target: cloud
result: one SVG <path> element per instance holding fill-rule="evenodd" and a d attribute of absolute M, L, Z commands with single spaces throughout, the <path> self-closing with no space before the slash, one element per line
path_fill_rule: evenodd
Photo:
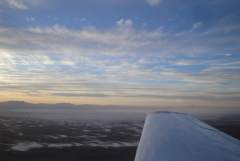
<path fill-rule="evenodd" d="M 27 16 L 29 17 L 26 17 L 26 21 L 30 23 L 35 21 L 35 18 L 31 16 Z"/>
<path fill-rule="evenodd" d="M 197 22 L 195 23 L 194 23 L 191 29 L 191 32 L 199 28 L 203 25 L 203 22 Z"/>
<path fill-rule="evenodd" d="M 133 23 L 131 19 L 122 19 L 124 18 L 121 19 L 117 21 L 117 25 L 120 27 L 132 27 L 133 25 Z"/>
<path fill-rule="evenodd" d="M 189 60 L 179 60 L 175 62 L 175 65 L 181 66 L 185 66 L 194 65 L 194 62 L 193 62 Z"/>
<path fill-rule="evenodd" d="M 35 52 L 64 53 L 82 55 L 92 55 L 96 53 L 103 55 L 120 55 L 125 56 L 130 55 L 133 57 L 152 57 L 150 56 L 167 57 L 170 55 L 194 55 L 205 54 L 219 50 L 226 50 L 226 46 L 221 45 L 229 40 L 224 36 L 217 39 L 210 35 L 203 38 L 201 34 L 194 32 L 175 37 L 173 33 L 159 30 L 147 31 L 143 29 L 135 29 L 131 20 L 120 19 L 118 22 L 116 27 L 106 31 L 93 28 L 85 28 L 78 30 L 71 30 L 63 26 L 57 25 L 58 24 L 48 27 L 31 27 L 26 29 L 2 28 L 0 32 L 1 37 L 0 41 L 5 48 L 9 48 L 9 50 L 34 50 Z M 239 41 L 237 36 L 233 35 L 229 41 Z M 17 39 L 14 35 L 20 35 Z"/>
<path fill-rule="evenodd" d="M 229 92 L 217 93 L 219 92 L 211 93 L 204 93 L 198 92 L 200 93 L 192 94 L 193 93 L 189 94 L 185 93 L 181 95 L 175 93 L 169 94 L 143 94 L 121 94 L 113 95 L 115 94 L 109 95 L 111 94 L 95 93 L 54 93 L 52 94 L 56 96 L 67 97 L 117 97 L 136 98 L 154 98 L 172 100 L 177 100 L 175 99 L 184 100 L 214 100 L 218 101 L 224 99 L 237 101 L 240 97 L 240 93 L 238 91 L 237 93 L 233 92 Z"/>
<path fill-rule="evenodd" d="M 156 6 L 161 5 L 159 4 L 163 1 L 161 0 L 146 0 L 147 3 L 151 6 Z"/>
<path fill-rule="evenodd" d="M 108 97 L 108 95 L 103 94 L 91 93 L 93 94 L 89 93 L 54 93 L 53 95 L 57 96 L 70 97 Z"/>
<path fill-rule="evenodd" d="M 9 7 L 18 9 L 23 10 L 28 9 L 27 5 L 25 4 L 24 0 L 5 0 L 5 1 L 8 5 Z"/>
<path fill-rule="evenodd" d="M 40 6 L 45 4 L 48 2 L 45 0 L 2 0 L 4 5 L 8 7 L 9 8 L 20 10 L 26 10 L 32 7 L 36 6 Z M 32 17 L 27 17 L 26 19 L 30 21 L 34 21 L 34 18 Z M 1 1 L 0 3 L 1 5 Z"/>

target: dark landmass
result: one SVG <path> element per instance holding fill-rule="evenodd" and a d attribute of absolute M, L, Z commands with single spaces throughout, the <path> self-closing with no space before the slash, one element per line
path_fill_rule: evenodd
<path fill-rule="evenodd" d="M 58 104 L 54 105 L 50 108 L 45 104 L 39 105 L 27 104 L 24 102 L 8 102 L 6 103 L 0 103 L 0 161 L 133 161 L 135 156 L 138 142 L 139 142 L 144 122 L 144 118 L 141 113 L 141 117 L 135 113 L 127 113 L 123 111 L 115 110 L 117 111 L 107 109 L 103 107 L 99 109 L 94 107 L 86 108 L 86 106 L 82 106 L 82 108 L 78 108 L 70 104 Z M 215 117 L 202 118 L 202 120 L 214 127 L 236 138 L 240 139 L 240 115 L 236 114 L 237 115 L 223 115 Z M 19 107 L 15 106 L 19 103 Z M 95 117 L 99 119 L 94 120 Z"/>
<path fill-rule="evenodd" d="M 235 115 L 221 116 L 221 117 L 209 120 L 205 120 L 205 122 L 214 127 L 226 133 L 231 136 L 240 140 L 240 115 L 237 114 Z"/>
<path fill-rule="evenodd" d="M 1 151 L 0 153 L 1 161 L 133 161 L 135 156 L 136 147 L 127 147 L 109 148 L 87 147 L 80 147 L 76 148 L 72 148 L 56 149 L 48 148 L 34 149 L 27 152 L 23 152 L 13 151 L 5 152 Z"/>
<path fill-rule="evenodd" d="M 134 122 L 130 121 L 118 122 L 61 122 L 32 119 L 8 117 L 0 117 L 0 161 L 82 161 L 132 161 L 134 157 L 139 139 L 141 134 L 143 122 Z"/>

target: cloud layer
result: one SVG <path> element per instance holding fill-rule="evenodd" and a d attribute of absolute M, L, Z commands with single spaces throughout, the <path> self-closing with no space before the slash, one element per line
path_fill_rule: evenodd
<path fill-rule="evenodd" d="M 148 18 L 141 22 L 139 18 L 118 18 L 109 26 L 100 27 L 95 25 L 83 25 L 90 20 L 85 17 L 80 26 L 72 26 L 67 23 L 42 24 L 39 19 L 28 13 L 33 2 L 9 0 L 5 1 L 11 9 L 17 12 L 23 12 L 27 23 L 22 25 L 0 25 L 0 95 L 2 100 L 9 100 L 14 99 L 38 102 L 63 102 L 97 104 L 144 105 L 153 106 L 238 106 L 240 98 L 239 74 L 240 70 L 239 44 L 240 40 L 240 25 L 235 21 L 234 15 L 226 16 L 216 19 L 214 23 L 210 23 L 205 20 L 188 21 L 187 25 L 176 29 L 162 25 L 155 27 L 149 27 Z M 164 5 L 161 1 L 155 0 L 148 1 L 151 6 Z M 144 5 L 154 10 L 159 7 L 149 7 L 143 0 Z M 168 19 L 169 23 L 173 23 L 177 20 Z M 48 21 L 54 16 L 51 16 L 43 21 Z M 107 0 L 103 3 L 111 3 Z M 101 24 L 105 23 L 103 19 Z"/>
<path fill-rule="evenodd" d="M 235 28 L 227 24 L 222 28 L 217 25 L 200 32 L 196 32 L 192 29 L 181 34 L 159 29 L 151 31 L 143 29 L 136 29 L 132 20 L 128 19 L 120 19 L 113 28 L 106 30 L 99 30 L 92 27 L 75 30 L 59 25 L 55 25 L 48 27 L 10 28 L 0 28 L 0 42 L 1 91 L 20 93 L 25 93 L 25 95 L 36 96 L 51 95 L 48 97 L 71 97 L 75 99 L 79 97 L 119 99 L 126 99 L 131 102 L 131 99 L 138 99 L 155 100 L 152 102 L 169 102 L 175 100 L 203 100 L 210 101 L 233 100 L 237 101 L 239 97 L 238 87 L 240 60 L 235 60 L 230 56 L 226 56 L 225 50 L 235 52 L 238 50 L 237 46 L 222 46 L 221 44 L 239 43 L 239 37 L 234 35 L 230 37 L 220 34 L 224 28 L 231 28 L 225 32 L 232 32 Z M 213 55 L 220 57 L 217 59 L 212 59 L 211 53 L 217 53 Z M 195 29 L 201 25 L 193 24 L 193 28 Z M 211 36 L 215 34 L 219 35 L 217 39 Z M 230 82 L 235 82 L 235 84 L 227 85 Z"/>

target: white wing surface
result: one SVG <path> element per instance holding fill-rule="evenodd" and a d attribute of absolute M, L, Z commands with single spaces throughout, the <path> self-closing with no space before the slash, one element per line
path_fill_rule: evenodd
<path fill-rule="evenodd" d="M 136 156 L 135 161 L 240 161 L 240 141 L 214 128 L 191 116 L 186 114 L 169 112 L 156 112 L 158 113 L 153 113 L 147 116 L 144 127 L 140 142 L 138 147 Z"/>

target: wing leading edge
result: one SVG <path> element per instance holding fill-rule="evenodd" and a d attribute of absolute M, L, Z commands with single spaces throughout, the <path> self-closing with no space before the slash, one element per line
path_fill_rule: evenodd
<path fill-rule="evenodd" d="M 240 141 L 216 129 L 189 115 L 180 113 L 166 112 L 156 112 L 158 113 L 153 113 L 147 116 L 144 127 L 140 142 L 138 147 L 136 156 L 135 161 L 240 161 Z"/>

